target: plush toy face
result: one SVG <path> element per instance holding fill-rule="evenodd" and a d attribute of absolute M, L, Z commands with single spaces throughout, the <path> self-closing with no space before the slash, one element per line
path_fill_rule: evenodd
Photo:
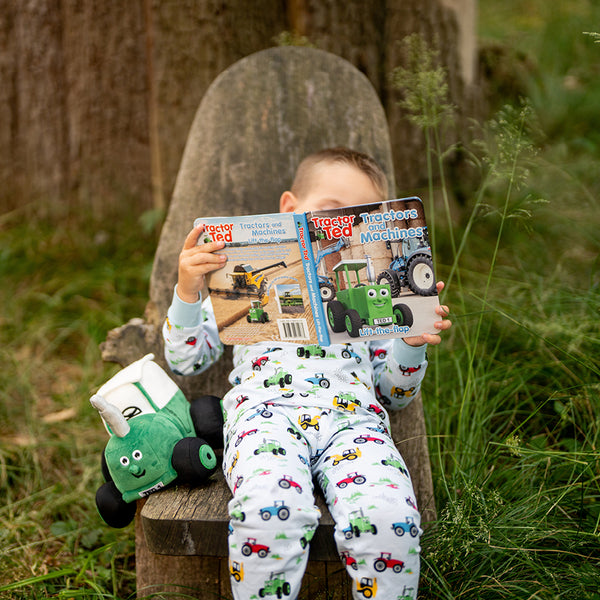
<path fill-rule="evenodd" d="M 172 451 L 181 434 L 172 422 L 159 414 L 139 415 L 129 421 L 130 429 L 129 433 L 123 437 L 113 436 L 106 445 L 105 456 L 109 471 L 117 487 L 127 502 L 147 495 L 174 480 L 177 475 L 171 464 Z"/>

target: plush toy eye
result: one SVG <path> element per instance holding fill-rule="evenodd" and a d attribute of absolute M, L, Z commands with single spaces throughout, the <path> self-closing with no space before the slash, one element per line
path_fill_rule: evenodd
<path fill-rule="evenodd" d="M 137 461 L 141 460 L 141 459 L 143 456 L 142 452 L 139 450 L 134 450 L 132 454 L 133 459 L 134 459 Z"/>
<path fill-rule="evenodd" d="M 129 464 L 129 458 L 126 456 L 122 456 L 120 459 L 120 461 L 121 465 L 126 466 Z"/>
<path fill-rule="evenodd" d="M 375 298 L 376 296 L 376 290 L 372 289 L 369 289 L 367 293 L 370 298 Z"/>
<path fill-rule="evenodd" d="M 387 297 L 389 293 L 389 290 L 386 288 L 381 288 L 380 291 L 380 296 L 383 297 Z"/>

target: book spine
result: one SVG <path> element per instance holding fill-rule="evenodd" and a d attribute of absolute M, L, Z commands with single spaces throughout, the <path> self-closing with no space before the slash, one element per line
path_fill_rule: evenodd
<path fill-rule="evenodd" d="M 328 346 L 330 342 L 324 310 L 319 287 L 317 274 L 309 232 L 307 219 L 305 213 L 295 213 L 294 218 L 296 226 L 297 235 L 305 276 L 313 317 L 316 332 L 319 344 L 323 346 Z"/>

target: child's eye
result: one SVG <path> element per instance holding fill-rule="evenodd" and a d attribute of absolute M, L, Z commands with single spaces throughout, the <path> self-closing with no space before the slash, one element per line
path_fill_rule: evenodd
<path fill-rule="evenodd" d="M 142 452 L 138 450 L 134 450 L 132 454 L 132 457 L 137 461 L 141 460 L 141 459 L 143 456 Z"/>
<path fill-rule="evenodd" d="M 376 296 L 376 291 L 372 289 L 368 290 L 368 293 L 367 293 L 370 298 L 375 298 Z"/>
<path fill-rule="evenodd" d="M 387 288 L 384 288 L 380 289 L 380 296 L 383 297 L 387 297 L 389 293 L 389 291 Z"/>
<path fill-rule="evenodd" d="M 126 466 L 129 464 L 129 458 L 126 456 L 122 456 L 120 459 L 120 461 L 121 465 Z"/>

